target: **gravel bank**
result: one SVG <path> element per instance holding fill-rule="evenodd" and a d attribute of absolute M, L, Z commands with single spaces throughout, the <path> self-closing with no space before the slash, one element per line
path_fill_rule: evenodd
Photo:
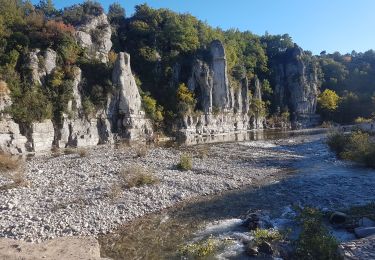
<path fill-rule="evenodd" d="M 109 146 L 99 146 L 89 150 L 87 157 L 80 157 L 76 154 L 64 155 L 54 157 L 47 155 L 32 158 L 25 163 L 25 177 L 29 186 L 4 190 L 0 190 L 0 237 L 35 242 L 66 236 L 96 236 L 102 233 L 108 233 L 119 225 L 140 216 L 166 208 L 187 199 L 240 188 L 279 173 L 296 157 L 295 153 L 271 149 L 273 141 L 262 142 L 258 145 L 251 142 L 238 144 L 234 143 L 219 144 L 181 148 L 151 148 L 145 157 L 136 157 L 136 149 L 129 147 L 117 148 Z M 121 190 L 117 197 L 113 198 L 113 189 L 120 181 L 118 171 L 132 165 L 139 165 L 151 170 L 160 181 L 158 184 Z M 193 170 L 184 172 L 176 168 L 181 152 L 190 152 L 193 156 Z M 0 186 L 10 182 L 5 175 L 0 175 Z M 200 158 L 202 149 L 208 154 L 207 158 Z"/>

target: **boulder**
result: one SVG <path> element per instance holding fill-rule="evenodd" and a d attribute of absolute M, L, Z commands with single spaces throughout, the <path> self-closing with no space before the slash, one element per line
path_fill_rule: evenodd
<path fill-rule="evenodd" d="M 12 119 L 7 118 L 4 118 L 0 119 L 0 151 L 12 154 L 20 154 L 26 152 L 26 148 L 27 138 L 20 133 L 20 129 L 19 125 L 15 123 Z"/>
<path fill-rule="evenodd" d="M 366 217 L 364 217 L 360 219 L 358 223 L 360 227 L 375 227 L 375 221 L 372 220 Z"/>
<path fill-rule="evenodd" d="M 55 136 L 54 126 L 51 120 L 44 120 L 46 121 L 32 123 L 31 127 L 27 134 L 28 138 L 28 143 L 29 151 L 34 152 L 36 152 L 47 151 L 51 149 L 54 141 L 54 134 Z"/>
<path fill-rule="evenodd" d="M 374 235 L 375 235 L 375 227 L 359 227 L 354 229 L 354 232 L 357 238 L 363 238 L 368 237 Z"/>
<path fill-rule="evenodd" d="M 273 248 L 272 248 L 271 244 L 265 241 L 261 242 L 258 246 L 258 250 L 260 254 L 261 253 L 268 255 L 272 255 L 274 252 Z"/>
<path fill-rule="evenodd" d="M 344 213 L 336 211 L 337 212 L 332 213 L 329 220 L 331 224 L 337 225 L 341 225 L 346 223 L 348 219 L 348 216 Z"/>

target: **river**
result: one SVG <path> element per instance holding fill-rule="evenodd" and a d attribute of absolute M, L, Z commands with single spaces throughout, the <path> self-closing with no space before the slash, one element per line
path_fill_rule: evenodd
<path fill-rule="evenodd" d="M 354 205 L 360 205 L 375 201 L 375 171 L 337 160 L 333 154 L 329 151 L 325 142 L 326 134 L 321 131 L 264 134 L 261 138 L 250 137 L 250 141 L 245 141 L 238 143 L 249 148 L 255 146 L 262 145 L 275 150 L 283 150 L 295 156 L 284 173 L 267 181 L 238 190 L 187 202 L 159 213 L 140 218 L 122 227 L 114 233 L 101 238 L 102 254 L 117 259 L 181 259 L 177 251 L 180 246 L 190 241 L 195 241 L 205 237 L 213 236 L 222 239 L 229 239 L 236 242 L 214 255 L 211 259 L 248 259 L 243 252 L 243 245 L 239 242 L 246 233 L 240 226 L 243 218 L 250 212 L 260 212 L 267 215 L 272 223 L 276 226 L 286 226 L 293 216 L 292 207 L 297 206 L 311 206 L 319 208 L 324 211 L 344 209 Z M 336 233 L 339 239 L 346 240 L 351 239 L 350 235 Z M 277 161 L 267 163 L 277 164 Z"/>

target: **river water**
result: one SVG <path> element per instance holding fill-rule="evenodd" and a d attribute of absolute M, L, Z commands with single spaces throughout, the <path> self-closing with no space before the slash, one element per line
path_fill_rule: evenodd
<path fill-rule="evenodd" d="M 211 236 L 222 239 L 228 239 L 235 242 L 215 255 L 211 259 L 246 259 L 240 240 L 242 236 L 248 235 L 240 226 L 244 217 L 250 212 L 259 212 L 266 215 L 275 226 L 287 226 L 294 214 L 291 209 L 295 206 L 311 206 L 326 210 L 344 209 L 354 205 L 360 205 L 375 201 L 375 171 L 337 160 L 333 154 L 329 152 L 325 142 L 325 134 L 320 131 L 306 132 L 276 133 L 265 135 L 261 138 L 248 138 L 253 141 L 240 142 L 240 144 L 249 147 L 262 145 L 271 149 L 287 151 L 297 157 L 281 177 L 265 182 L 258 186 L 247 187 L 241 190 L 229 192 L 208 198 L 204 198 L 189 202 L 157 214 L 152 214 L 136 220 L 121 228 L 113 234 L 101 238 L 102 251 L 103 255 L 118 259 L 181 259 L 177 252 L 180 246 L 190 241 L 196 241 L 202 238 Z M 338 233 L 337 238 L 344 240 L 352 238 Z"/>

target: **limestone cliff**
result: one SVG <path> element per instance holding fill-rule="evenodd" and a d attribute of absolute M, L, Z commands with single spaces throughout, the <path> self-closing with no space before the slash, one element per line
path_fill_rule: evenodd
<path fill-rule="evenodd" d="M 316 122 L 316 117 L 315 115 L 317 103 L 317 99 L 319 92 L 319 88 L 321 83 L 318 76 L 319 68 L 314 62 L 311 57 L 306 54 L 301 48 L 296 45 L 292 48 L 285 51 L 282 62 L 277 65 L 274 69 L 275 73 L 275 95 L 280 108 L 288 107 L 292 114 L 292 118 L 295 122 L 299 122 L 305 126 L 311 125 Z"/>
<path fill-rule="evenodd" d="M 181 130 L 181 137 L 187 139 L 195 136 L 204 135 L 208 135 L 227 134 L 250 130 L 255 127 L 262 128 L 262 121 L 257 118 L 249 116 L 249 106 L 250 102 L 249 95 L 249 82 L 245 75 L 242 80 L 240 86 L 232 87 L 229 81 L 225 51 L 223 44 L 220 41 L 216 40 L 210 44 L 210 61 L 206 62 L 199 59 L 195 60 L 193 64 L 191 76 L 188 81 L 188 88 L 195 93 L 198 103 L 196 108 L 204 113 L 197 115 L 185 115 L 180 126 Z M 257 122 L 258 123 L 252 123 L 251 119 Z"/>
<path fill-rule="evenodd" d="M 111 37 L 112 31 L 106 15 L 104 13 L 98 16 L 94 16 L 85 23 L 76 28 L 76 37 L 79 44 L 83 47 L 87 49 L 89 57 L 97 59 L 103 62 L 108 62 L 108 54 L 112 47 Z"/>
<path fill-rule="evenodd" d="M 121 137 L 132 139 L 136 139 L 140 137 L 144 137 L 152 134 L 151 122 L 145 118 L 145 113 L 142 108 L 140 94 L 130 67 L 130 55 L 126 53 L 119 53 L 113 70 L 112 81 L 116 89 L 109 103 L 108 110 L 107 108 L 109 118 L 117 130 Z"/>
<path fill-rule="evenodd" d="M 130 65 L 130 56 L 125 53 L 119 53 L 113 68 L 113 93 L 108 94 L 107 106 L 100 108 L 92 115 L 86 115 L 82 103 L 84 96 L 83 84 L 85 82 L 82 71 L 77 65 L 72 67 L 72 98 L 67 105 L 67 111 L 58 122 L 48 119 L 41 122 L 35 122 L 29 125 L 18 125 L 5 110 L 13 104 L 6 82 L 0 81 L 0 150 L 14 154 L 29 152 L 49 151 L 54 145 L 61 148 L 70 147 L 80 147 L 91 146 L 103 143 L 113 143 L 117 137 L 133 140 L 140 138 L 144 139 L 152 134 L 152 124 L 145 116 L 141 103 L 141 98 Z M 92 18 L 77 28 L 76 38 L 78 43 L 87 50 L 88 58 L 97 59 L 104 63 L 108 62 L 108 53 L 112 46 L 111 39 L 111 29 L 106 15 L 103 14 Z M 52 73 L 57 65 L 57 53 L 50 48 L 43 50 L 35 49 L 25 55 L 27 59 L 24 67 L 26 72 L 25 79 L 29 81 L 31 85 L 35 84 L 44 87 L 46 76 Z"/>
<path fill-rule="evenodd" d="M 36 49 L 30 52 L 27 56 L 27 61 L 25 65 L 29 72 L 29 81 L 33 84 L 43 85 L 45 77 L 51 73 L 56 67 L 56 63 L 57 55 L 55 51 L 49 48 L 44 51 L 39 50 L 41 49 Z"/>

